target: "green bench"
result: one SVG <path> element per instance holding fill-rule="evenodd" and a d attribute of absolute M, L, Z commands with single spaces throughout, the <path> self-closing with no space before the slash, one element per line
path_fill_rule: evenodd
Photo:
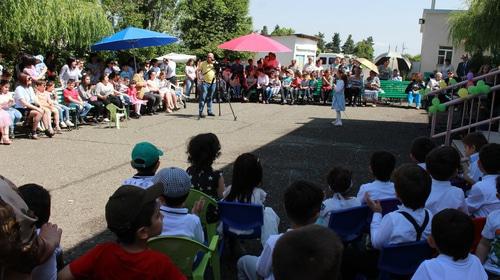
<path fill-rule="evenodd" d="M 384 92 L 378 93 L 378 97 L 382 99 L 396 100 L 397 99 L 401 104 L 402 100 L 407 100 L 407 95 L 405 91 L 407 87 L 410 83 L 410 81 L 401 81 L 381 80 L 381 87 L 383 91 Z"/>

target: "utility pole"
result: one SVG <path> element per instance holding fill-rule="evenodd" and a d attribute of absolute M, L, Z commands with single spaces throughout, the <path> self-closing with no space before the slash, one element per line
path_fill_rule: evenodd
<path fill-rule="evenodd" d="M 436 0 L 432 0 L 431 9 L 434 10 L 435 10 L 435 8 Z"/>

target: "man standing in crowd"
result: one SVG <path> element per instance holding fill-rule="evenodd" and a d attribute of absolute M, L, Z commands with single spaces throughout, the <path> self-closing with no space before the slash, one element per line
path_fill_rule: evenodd
<path fill-rule="evenodd" d="M 238 76 L 241 78 L 243 77 L 243 73 L 244 69 L 243 65 L 240 62 L 240 58 L 236 58 L 234 61 L 234 63 L 230 66 L 231 72 L 234 76 Z"/>
<path fill-rule="evenodd" d="M 302 73 L 310 73 L 316 70 L 316 67 L 312 56 L 309 56 L 308 58 L 308 62 L 304 65 Z"/>
<path fill-rule="evenodd" d="M 459 63 L 457 69 L 456 73 L 458 77 L 462 80 L 466 80 L 468 78 L 466 77 L 469 71 L 469 58 L 467 54 L 465 54 L 461 56 L 462 62 Z"/>
<path fill-rule="evenodd" d="M 297 65 L 297 61 L 296 59 L 292 59 L 291 62 L 291 64 L 286 68 L 292 70 L 294 73 L 299 70 L 299 66 Z"/>
<path fill-rule="evenodd" d="M 382 80 L 390 80 L 392 75 L 392 69 L 389 67 L 390 59 L 386 59 L 382 65 L 378 66 L 379 75 L 379 79 Z"/>
<path fill-rule="evenodd" d="M 161 66 L 161 70 L 165 71 L 165 78 L 169 81 L 174 85 L 177 86 L 176 69 L 176 65 L 175 61 L 166 58 L 163 60 L 163 64 Z"/>
<path fill-rule="evenodd" d="M 206 61 L 201 62 L 198 69 L 199 73 L 203 76 L 202 90 L 202 94 L 199 98 L 199 118 L 204 118 L 203 112 L 205 104 L 207 104 L 207 112 L 208 116 L 215 116 L 212 111 L 212 101 L 216 86 L 216 70 L 214 66 L 214 62 L 215 62 L 213 53 L 208 53 Z"/>

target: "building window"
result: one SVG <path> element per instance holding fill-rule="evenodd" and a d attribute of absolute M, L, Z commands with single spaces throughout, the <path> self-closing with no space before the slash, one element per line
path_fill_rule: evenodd
<path fill-rule="evenodd" d="M 453 51 L 453 47 L 444 46 L 440 46 L 439 48 L 438 55 L 438 65 L 443 65 L 445 60 L 446 59 L 452 60 Z"/>

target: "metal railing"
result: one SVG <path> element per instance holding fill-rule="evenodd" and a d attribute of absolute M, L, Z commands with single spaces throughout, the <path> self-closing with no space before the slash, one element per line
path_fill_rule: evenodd
<path fill-rule="evenodd" d="M 444 104 L 447 109 L 447 116 L 446 129 L 442 132 L 436 133 L 438 113 L 433 113 L 431 121 L 431 138 L 436 138 L 445 137 L 444 145 L 450 145 L 452 133 L 455 133 L 467 130 L 468 134 L 472 128 L 488 124 L 488 133 L 487 135 L 488 141 L 493 123 L 500 120 L 500 116 L 494 115 L 494 111 L 496 92 L 500 90 L 500 86 L 497 82 L 497 76 L 500 75 L 500 69 L 487 74 L 475 77 L 473 81 L 483 80 L 488 77 L 494 77 L 494 82 L 491 88 L 491 96 L 492 96 L 489 114 L 489 118 L 479 121 L 479 114 L 482 100 L 487 99 L 487 94 L 470 94 L 463 98 L 455 98 L 445 103 Z M 428 97 L 436 96 L 443 92 L 457 90 L 465 85 L 469 82 L 466 80 L 429 93 Z M 454 114 L 458 111 L 460 108 L 462 114 L 459 126 L 453 127 Z M 499 125 L 499 133 L 500 131 L 500 123 Z M 474 113 L 474 108 L 476 112 Z"/>

